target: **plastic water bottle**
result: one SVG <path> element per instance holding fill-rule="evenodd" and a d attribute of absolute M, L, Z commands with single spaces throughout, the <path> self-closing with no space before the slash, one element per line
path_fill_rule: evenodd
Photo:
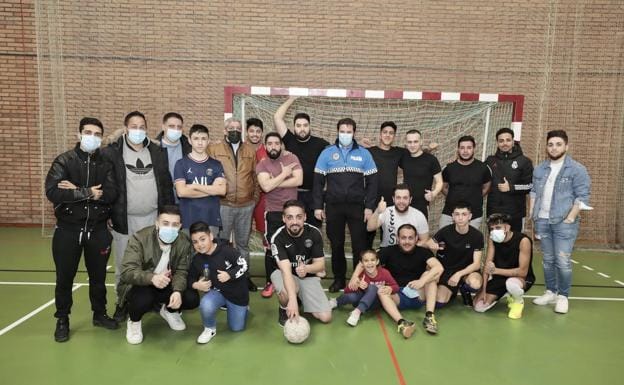
<path fill-rule="evenodd" d="M 209 266 L 208 264 L 204 264 L 203 267 L 203 276 L 205 280 L 209 280 L 210 278 L 210 271 Z"/>

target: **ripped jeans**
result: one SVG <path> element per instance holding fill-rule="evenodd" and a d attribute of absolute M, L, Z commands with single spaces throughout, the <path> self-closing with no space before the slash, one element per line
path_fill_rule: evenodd
<path fill-rule="evenodd" d="M 577 237 L 579 229 L 579 222 L 578 218 L 574 223 L 569 224 L 562 222 L 555 224 L 549 224 L 547 219 L 541 219 L 535 220 L 535 230 L 536 238 L 539 238 L 543 257 L 543 266 L 546 288 L 552 292 L 568 297 L 571 285 L 572 271 L 571 257 L 575 241 Z"/>

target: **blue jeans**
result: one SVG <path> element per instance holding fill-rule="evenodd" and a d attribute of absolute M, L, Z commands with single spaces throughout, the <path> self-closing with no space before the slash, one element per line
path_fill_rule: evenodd
<path fill-rule="evenodd" d="M 535 221 L 535 231 L 536 235 L 540 240 L 541 249 L 543 254 L 543 265 L 546 287 L 550 291 L 568 297 L 571 286 L 572 270 L 571 256 L 576 238 L 579 230 L 579 221 L 569 224 L 562 222 L 555 224 L 549 224 L 547 219 L 539 219 Z"/>
<path fill-rule="evenodd" d="M 370 309 L 374 309 L 380 306 L 380 303 L 377 296 L 378 287 L 375 285 L 369 285 L 366 290 L 359 290 L 355 292 L 345 293 L 338 297 L 336 301 L 338 306 L 342 306 L 346 304 L 352 304 L 363 313 Z"/>
<path fill-rule="evenodd" d="M 247 312 L 248 312 L 247 306 L 243 306 L 237 305 L 225 299 L 225 297 L 218 291 L 213 289 L 208 291 L 202 298 L 200 302 L 199 309 L 204 326 L 208 328 L 216 329 L 216 315 L 221 306 L 227 306 L 227 319 L 230 330 L 235 331 L 241 331 L 245 328 Z"/>

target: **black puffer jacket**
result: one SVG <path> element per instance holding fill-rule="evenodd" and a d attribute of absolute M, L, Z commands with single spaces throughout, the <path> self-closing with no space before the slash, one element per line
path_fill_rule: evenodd
<path fill-rule="evenodd" d="M 487 201 L 487 211 L 488 215 L 495 213 L 505 213 L 514 216 L 524 216 L 526 211 L 526 195 L 530 192 L 532 185 L 532 180 L 533 166 L 531 161 L 528 157 L 524 156 L 520 146 L 517 142 L 513 147 L 511 152 L 505 153 L 497 150 L 495 154 L 490 156 L 486 159 L 486 163 L 491 170 L 492 178 L 492 182 Z M 506 192 L 501 192 L 498 188 L 498 183 L 504 183 L 504 177 L 510 185 L 510 191 Z"/>
<path fill-rule="evenodd" d="M 119 194 L 113 205 L 111 218 L 113 224 L 113 228 L 117 233 L 128 234 L 127 209 L 126 168 L 123 158 L 123 146 L 126 145 L 124 135 L 117 140 L 106 147 L 102 149 L 102 154 L 106 160 L 112 164 L 117 182 L 117 186 Z M 158 206 L 174 204 L 173 189 L 172 179 L 168 169 L 168 165 L 166 155 L 166 149 L 162 148 L 157 144 L 146 138 L 144 144 L 149 150 L 152 162 L 156 182 L 158 197 Z"/>
<path fill-rule="evenodd" d="M 53 203 L 58 226 L 81 231 L 91 231 L 97 228 L 104 228 L 111 213 L 111 207 L 118 194 L 115 176 L 111 165 L 103 159 L 99 150 L 89 154 L 81 150 L 78 143 L 75 148 L 59 155 L 53 162 L 45 180 L 45 189 L 47 198 Z M 92 195 L 91 187 L 101 185 L 103 193 L 100 199 L 96 200 L 90 199 Z M 57 184 L 63 180 L 67 180 L 76 186 L 76 189 L 60 189 Z"/>

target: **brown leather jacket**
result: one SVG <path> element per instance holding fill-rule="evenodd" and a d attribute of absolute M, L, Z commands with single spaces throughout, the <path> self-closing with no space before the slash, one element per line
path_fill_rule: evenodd
<path fill-rule="evenodd" d="M 257 200 L 257 181 L 255 172 L 256 160 L 255 148 L 251 145 L 242 141 L 235 157 L 232 147 L 226 140 L 217 144 L 213 144 L 208 147 L 208 154 L 222 163 L 227 184 L 227 191 L 225 197 L 221 199 L 221 204 L 233 207 L 240 207 L 248 205 Z"/>

